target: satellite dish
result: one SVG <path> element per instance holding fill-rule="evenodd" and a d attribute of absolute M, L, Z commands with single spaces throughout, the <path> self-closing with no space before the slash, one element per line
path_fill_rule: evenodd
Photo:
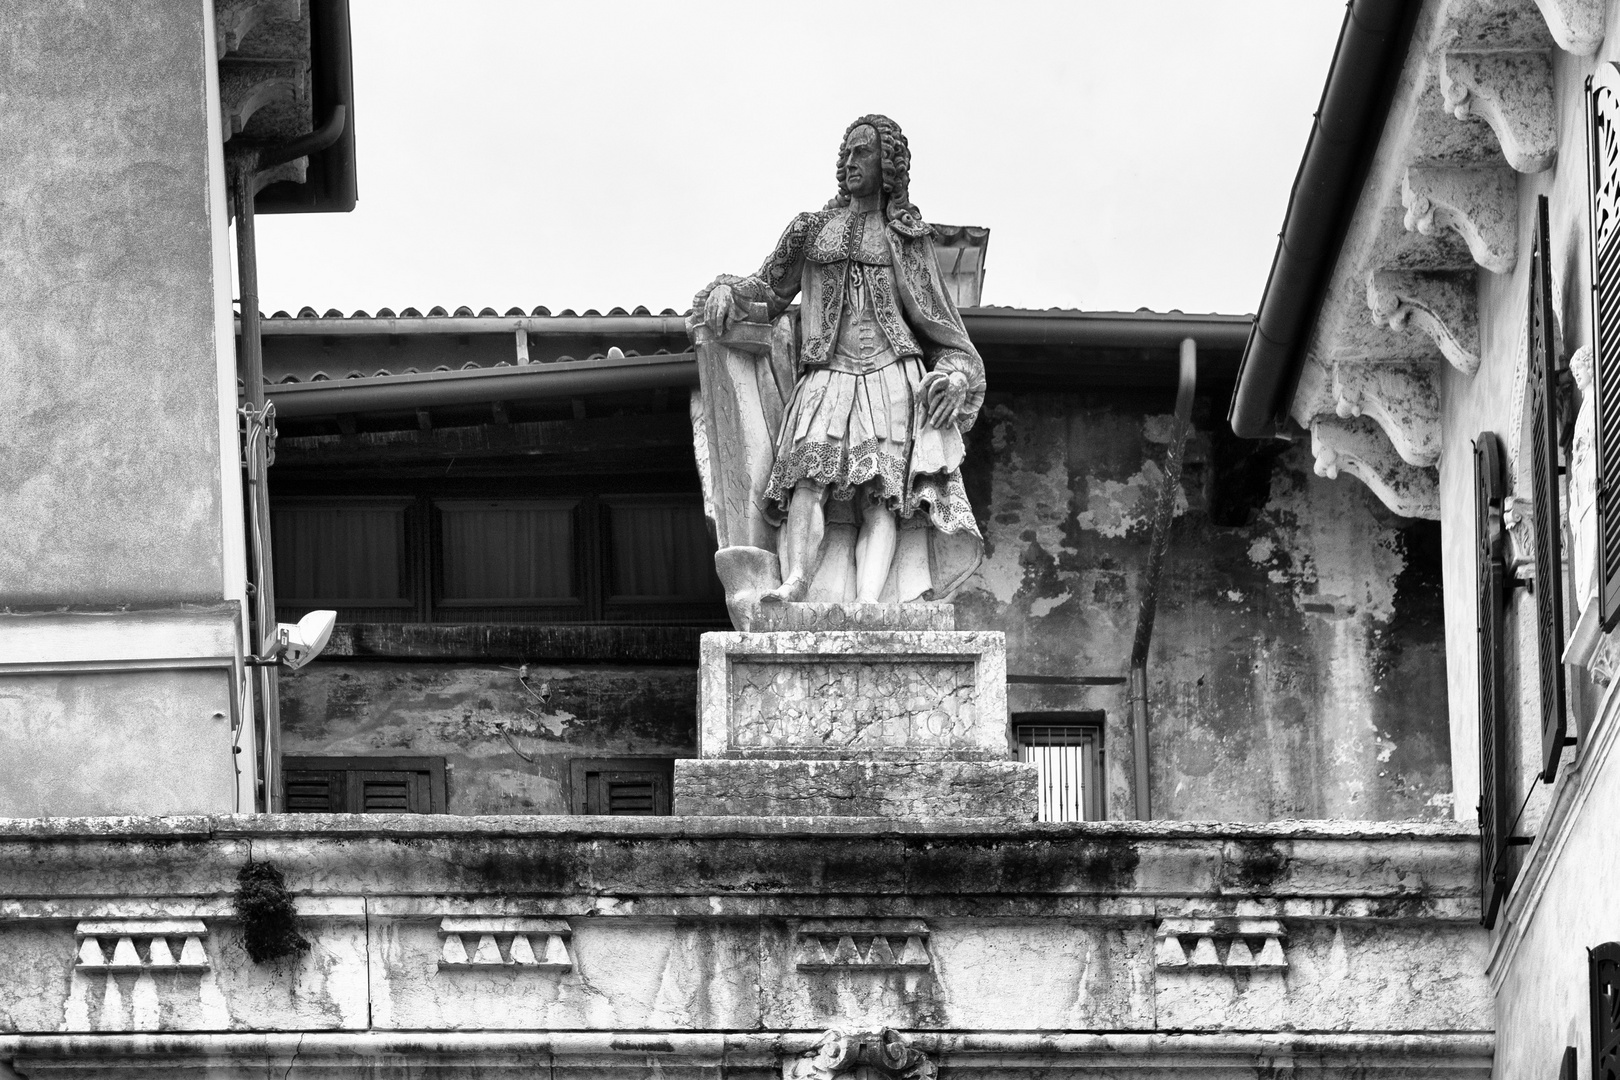
<path fill-rule="evenodd" d="M 316 610 L 308 613 L 296 624 L 278 623 L 278 635 L 281 648 L 279 659 L 288 670 L 297 670 L 316 657 L 328 643 L 336 623 L 336 612 L 329 610 Z"/>

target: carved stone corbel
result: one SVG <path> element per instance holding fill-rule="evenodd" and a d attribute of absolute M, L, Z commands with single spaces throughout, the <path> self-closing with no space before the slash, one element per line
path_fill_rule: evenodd
<path fill-rule="evenodd" d="M 1606 5 L 1600 0 L 1534 0 L 1544 19 L 1553 38 L 1563 50 L 1579 56 L 1590 56 L 1596 53 L 1603 40 L 1603 23 Z"/>
<path fill-rule="evenodd" d="M 243 40 L 262 22 L 268 20 L 298 20 L 301 13 L 300 0 L 214 0 L 215 20 L 216 59 L 223 59 L 226 54 L 238 50 Z"/>
<path fill-rule="evenodd" d="M 219 77 L 222 112 L 222 136 L 224 141 L 241 132 L 259 109 L 274 103 L 301 101 L 305 94 L 307 62 L 299 59 L 269 59 L 230 57 L 219 62 Z"/>
<path fill-rule="evenodd" d="M 1477 116 L 1489 124 L 1509 165 L 1519 172 L 1535 173 L 1550 168 L 1556 156 L 1557 138 L 1551 67 L 1548 55 L 1541 51 L 1488 51 L 1456 50 L 1443 53 L 1440 68 L 1440 84 L 1446 109 L 1462 121 Z"/>
<path fill-rule="evenodd" d="M 1372 270 L 1367 277 L 1367 301 L 1374 323 L 1398 331 L 1418 330 L 1431 338 L 1445 359 L 1465 375 L 1473 376 L 1480 365 L 1477 302 L 1472 278 L 1449 274 L 1432 274 L 1407 271 Z"/>
<path fill-rule="evenodd" d="M 1346 419 L 1368 416 L 1378 423 L 1401 458 L 1413 466 L 1431 466 L 1438 461 L 1441 447 L 1440 404 L 1432 367 L 1422 363 L 1388 363 L 1339 360 L 1333 366 L 1333 392 L 1337 416 Z"/>
<path fill-rule="evenodd" d="M 1464 241 L 1477 264 L 1495 273 L 1510 273 L 1517 259 L 1517 175 L 1510 169 L 1468 169 L 1449 167 L 1413 167 L 1407 168 L 1402 184 L 1402 203 L 1405 208 L 1404 228 L 1429 236 L 1444 228 L 1452 228 Z"/>
<path fill-rule="evenodd" d="M 1334 479 L 1343 470 L 1367 485 L 1389 509 L 1402 516 L 1439 520 L 1440 511 L 1437 476 L 1432 468 L 1415 466 L 1401 459 L 1375 422 L 1368 418 L 1339 419 L 1315 418 L 1310 425 L 1316 475 Z"/>
<path fill-rule="evenodd" d="M 783 1061 L 783 1080 L 857 1080 L 936 1080 L 937 1068 L 927 1056 L 909 1044 L 903 1035 L 890 1027 L 877 1031 L 867 1030 L 847 1033 L 836 1029 L 826 1031 L 813 1051 Z"/>

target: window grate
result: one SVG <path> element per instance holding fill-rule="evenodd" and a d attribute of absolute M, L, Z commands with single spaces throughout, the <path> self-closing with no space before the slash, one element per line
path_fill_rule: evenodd
<path fill-rule="evenodd" d="M 1534 545 L 1542 749 L 1539 775 L 1545 783 L 1554 781 L 1566 736 L 1565 682 L 1562 657 L 1564 647 L 1559 456 L 1559 415 L 1550 269 L 1548 200 L 1545 194 L 1537 198 L 1537 214 L 1531 254 L 1528 328 L 1530 336 L 1528 354 L 1534 521 Z"/>
<path fill-rule="evenodd" d="M 1589 183 L 1592 337 L 1594 357 L 1596 500 L 1600 616 L 1605 632 L 1620 622 L 1620 126 L 1620 68 L 1605 62 L 1587 84 L 1587 138 Z"/>
<path fill-rule="evenodd" d="M 1103 815 L 1101 754 L 1102 727 L 1099 721 L 1072 715 L 1035 719 L 1027 715 L 1013 718 L 1019 759 L 1036 765 L 1039 820 L 1057 822 L 1101 819 Z"/>

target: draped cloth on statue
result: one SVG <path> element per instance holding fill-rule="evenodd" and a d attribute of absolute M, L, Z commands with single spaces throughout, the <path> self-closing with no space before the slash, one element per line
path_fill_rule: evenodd
<path fill-rule="evenodd" d="M 982 540 L 962 483 L 963 434 L 974 422 L 985 398 L 983 365 L 943 284 L 927 225 L 904 228 L 876 213 L 839 208 L 796 216 L 758 274 L 719 279 L 762 325 L 737 327 L 717 340 L 700 323 L 707 290 L 695 300 L 692 330 L 699 358 L 701 401 L 694 401 L 694 421 L 702 421 L 699 453 L 709 507 L 723 552 L 716 561 L 733 607 L 777 583 L 781 571 L 763 553 L 775 550 L 775 534 L 795 485 L 804 479 L 827 487 L 827 540 L 806 601 L 853 601 L 855 533 L 866 504 L 879 499 L 898 515 L 901 535 L 882 601 L 948 600 L 982 560 Z M 941 429 L 926 424 L 922 383 L 930 371 L 961 372 L 968 386 L 967 401 Z M 793 297 L 803 294 L 799 310 L 787 311 Z"/>

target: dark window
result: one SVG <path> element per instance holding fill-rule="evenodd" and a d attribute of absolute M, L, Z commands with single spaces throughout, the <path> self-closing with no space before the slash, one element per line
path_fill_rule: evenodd
<path fill-rule="evenodd" d="M 575 569 L 575 541 L 576 501 L 497 501 L 481 502 L 444 500 L 435 504 L 441 522 L 442 554 L 442 588 L 439 603 L 445 606 L 475 606 L 578 604 L 578 591 Z"/>
<path fill-rule="evenodd" d="M 1589 980 L 1592 1077 L 1596 1080 L 1616 1080 L 1620 1075 L 1620 943 L 1610 942 L 1589 951 Z"/>
<path fill-rule="evenodd" d="M 1020 760 L 1036 764 L 1038 780 L 1038 816 L 1041 821 L 1101 820 L 1104 816 L 1102 749 L 1103 735 L 1103 714 L 1099 712 L 1013 714 L 1013 724 Z"/>
<path fill-rule="evenodd" d="M 409 608 L 412 604 L 407 568 L 406 518 L 410 499 L 279 500 L 272 510 L 272 547 L 276 594 L 286 606 L 341 608 Z"/>
<path fill-rule="evenodd" d="M 283 755 L 284 811 L 291 813 L 446 813 L 446 790 L 443 758 L 431 757 L 335 757 Z"/>
<path fill-rule="evenodd" d="M 1562 655 L 1564 650 L 1561 534 L 1563 525 L 1559 502 L 1559 395 L 1557 391 L 1558 366 L 1555 352 L 1549 248 L 1548 200 L 1545 195 L 1537 197 L 1537 213 L 1531 253 L 1529 303 L 1528 385 L 1530 400 L 1531 472 L 1534 507 L 1535 602 L 1537 610 L 1542 752 L 1539 769 L 1544 782 L 1554 781 L 1566 738 L 1565 683 Z"/>
<path fill-rule="evenodd" d="M 616 758 L 612 759 L 575 759 L 570 763 L 574 813 L 622 816 L 669 815 L 673 767 L 673 758 Z"/>
<path fill-rule="evenodd" d="M 1599 598 L 1602 627 L 1607 632 L 1620 622 L 1620 127 L 1620 73 L 1611 65 L 1599 65 L 1599 71 L 1588 80 L 1587 108 L 1589 175 L 1589 229 L 1592 293 L 1592 339 L 1594 370 Z"/>
<path fill-rule="evenodd" d="M 335 608 L 341 622 L 489 622 L 724 624 L 724 593 L 714 569 L 714 546 L 699 498 L 685 493 L 576 495 L 564 498 L 442 498 L 440 489 L 408 497 L 279 497 L 272 505 L 278 617 L 291 622 L 312 608 Z"/>
<path fill-rule="evenodd" d="M 1505 670 L 1503 648 L 1506 577 L 1503 559 L 1502 508 L 1504 490 L 1500 447 L 1495 433 L 1481 431 L 1474 444 L 1474 474 L 1479 736 L 1479 805 L 1482 924 L 1492 927 L 1501 902 L 1511 884 L 1512 864 L 1506 849 L 1511 826 L 1507 763 L 1507 715 L 1505 707 Z"/>

